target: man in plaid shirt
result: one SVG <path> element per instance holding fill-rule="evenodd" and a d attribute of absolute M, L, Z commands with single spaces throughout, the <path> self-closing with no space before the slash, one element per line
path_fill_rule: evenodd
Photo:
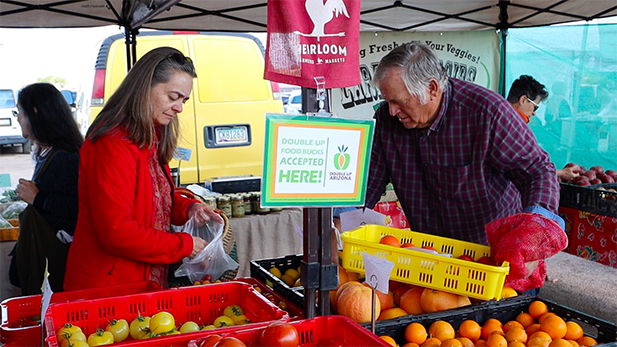
<path fill-rule="evenodd" d="M 388 182 L 392 182 L 412 230 L 487 245 L 485 225 L 494 220 L 521 212 L 537 212 L 559 221 L 564 228 L 563 220 L 553 213 L 557 211 L 559 200 L 559 186 L 555 168 L 546 152 L 540 147 L 531 131 L 517 112 L 503 97 L 474 83 L 449 78 L 437 55 L 425 43 L 414 41 L 398 47 L 384 57 L 377 68 L 373 82 L 380 90 L 384 101 L 375 114 L 376 124 L 367 191 L 366 207 L 375 207 Z"/>

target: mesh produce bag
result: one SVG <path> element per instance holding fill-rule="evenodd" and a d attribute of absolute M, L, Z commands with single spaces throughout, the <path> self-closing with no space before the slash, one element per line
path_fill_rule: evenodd
<path fill-rule="evenodd" d="M 531 213 L 521 213 L 502 218 L 487 224 L 485 228 L 495 261 L 499 264 L 507 260 L 510 264 L 510 271 L 505 282 L 505 286 L 511 287 L 519 291 L 523 291 L 541 287 L 544 283 L 546 276 L 546 264 L 544 260 L 554 255 L 565 248 L 568 242 L 567 236 L 558 223 L 539 214 Z M 530 276 L 525 263 L 539 260 L 538 266 Z"/>

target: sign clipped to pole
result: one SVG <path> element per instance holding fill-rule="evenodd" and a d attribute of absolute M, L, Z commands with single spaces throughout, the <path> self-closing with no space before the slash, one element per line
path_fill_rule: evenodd
<path fill-rule="evenodd" d="M 374 125 L 374 120 L 365 120 L 299 116 L 295 115 L 266 114 L 266 141 L 262 181 L 262 205 L 268 207 L 290 207 L 359 206 L 363 205 L 366 192 L 366 185 Z"/>

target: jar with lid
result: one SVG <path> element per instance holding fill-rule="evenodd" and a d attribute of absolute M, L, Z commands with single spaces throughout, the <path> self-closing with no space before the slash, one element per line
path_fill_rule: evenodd
<path fill-rule="evenodd" d="M 208 205 L 213 209 L 217 209 L 218 207 L 216 198 L 211 196 L 208 196 L 203 198 L 204 199 L 204 203 Z"/>
<path fill-rule="evenodd" d="M 245 213 L 244 204 L 244 197 L 240 194 L 236 194 L 231 197 L 232 217 L 235 218 L 239 218 L 244 217 Z"/>
<path fill-rule="evenodd" d="M 266 214 L 270 212 L 270 208 L 261 206 L 261 192 L 253 192 L 253 211 L 255 211 L 259 214 Z"/>
<path fill-rule="evenodd" d="M 222 210 L 225 215 L 231 218 L 232 216 L 231 200 L 230 200 L 229 196 L 222 195 L 217 198 L 217 205 L 218 209 Z"/>
<path fill-rule="evenodd" d="M 240 195 L 242 195 L 244 203 L 244 209 L 245 215 L 249 215 L 253 213 L 252 202 L 250 193 L 243 193 Z"/>

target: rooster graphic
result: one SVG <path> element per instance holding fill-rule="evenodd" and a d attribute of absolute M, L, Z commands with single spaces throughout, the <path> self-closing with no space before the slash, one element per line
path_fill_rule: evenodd
<path fill-rule="evenodd" d="M 345 32 L 343 32 L 332 34 L 325 34 L 324 29 L 325 25 L 332 20 L 335 15 L 337 17 L 341 14 L 349 18 L 348 12 L 343 0 L 325 0 L 325 4 L 323 0 L 306 0 L 305 5 L 306 11 L 314 25 L 313 31 L 309 34 L 302 33 L 296 30 L 295 33 L 305 36 L 312 37 L 317 37 L 319 42 L 320 37 L 331 36 L 345 36 Z"/>

